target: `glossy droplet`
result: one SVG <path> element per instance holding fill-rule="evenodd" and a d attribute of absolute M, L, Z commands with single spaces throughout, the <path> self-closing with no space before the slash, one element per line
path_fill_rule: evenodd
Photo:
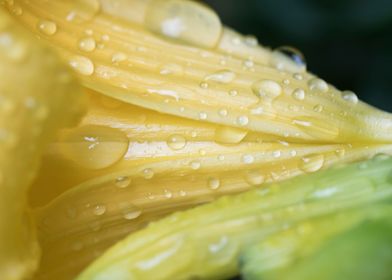
<path fill-rule="evenodd" d="M 236 90 L 230 90 L 229 93 L 229 95 L 234 97 L 238 95 L 238 91 Z"/>
<path fill-rule="evenodd" d="M 279 70 L 294 73 L 301 73 L 306 71 L 306 62 L 304 57 L 302 53 L 298 50 L 292 47 L 286 46 L 275 49 L 272 53 L 270 62 L 271 66 L 272 66 Z"/>
<path fill-rule="evenodd" d="M 319 118 L 306 116 L 300 116 L 292 120 L 292 123 L 295 125 L 306 134 L 310 136 L 315 139 L 334 140 L 339 136 L 339 129 L 336 125 L 331 123 L 326 119 Z"/>
<path fill-rule="evenodd" d="M 242 162 L 245 164 L 250 164 L 254 162 L 254 159 L 253 155 L 249 154 L 246 154 L 242 156 Z"/>
<path fill-rule="evenodd" d="M 180 75 L 182 74 L 184 70 L 183 67 L 177 64 L 169 63 L 171 64 L 166 64 L 162 66 L 159 73 L 162 75 L 169 75 L 173 74 Z"/>
<path fill-rule="evenodd" d="M 153 178 L 154 174 L 154 171 L 151 169 L 149 168 L 145 168 L 147 169 L 144 169 L 142 173 L 143 173 L 143 177 L 146 179 L 150 179 Z"/>
<path fill-rule="evenodd" d="M 239 143 L 244 139 L 248 132 L 247 130 L 232 127 L 224 126 L 219 126 L 215 131 L 215 135 L 214 140 L 219 143 L 230 144 L 234 144 Z"/>
<path fill-rule="evenodd" d="M 100 1 L 98 0 L 72 0 L 70 1 L 69 1 L 72 8 L 68 13 L 66 17 L 67 22 L 68 21 L 72 21 L 76 23 L 81 23 L 90 20 L 99 12 L 100 8 Z"/>
<path fill-rule="evenodd" d="M 249 120 L 247 116 L 245 115 L 241 116 L 240 115 L 237 119 L 237 124 L 241 126 L 246 126 L 249 122 Z"/>
<path fill-rule="evenodd" d="M 217 72 L 216 72 L 205 77 L 204 80 L 207 81 L 211 81 L 224 84 L 227 84 L 231 82 L 235 79 L 236 76 L 234 72 L 227 70 L 222 70 Z"/>
<path fill-rule="evenodd" d="M 317 78 L 313 78 L 308 81 L 308 86 L 311 91 L 315 91 L 326 92 L 329 90 L 329 86 L 328 85 L 324 80 Z"/>
<path fill-rule="evenodd" d="M 112 59 L 111 58 L 112 63 L 119 63 L 125 61 L 127 59 L 127 55 L 123 53 L 119 52 L 117 52 L 113 54 Z"/>
<path fill-rule="evenodd" d="M 335 154 L 340 158 L 344 157 L 345 153 L 346 153 L 345 149 L 341 148 L 342 149 L 337 149 L 335 150 Z"/>
<path fill-rule="evenodd" d="M 293 76 L 294 79 L 299 81 L 303 80 L 303 75 L 299 73 L 294 73 Z"/>
<path fill-rule="evenodd" d="M 88 169 L 100 169 L 108 167 L 114 164 L 120 160 L 126 152 L 128 148 L 128 139 L 122 131 L 104 126 L 87 125 L 71 130 L 64 135 L 60 144 L 63 155 L 68 159 Z"/>
<path fill-rule="evenodd" d="M 206 120 L 208 116 L 206 112 L 200 112 L 199 115 L 199 119 L 202 120 Z"/>
<path fill-rule="evenodd" d="M 151 30 L 166 37 L 179 40 L 179 41 L 193 45 L 210 48 L 216 45 L 220 37 L 222 30 L 222 26 L 216 13 L 207 7 L 196 2 L 190 1 L 172 0 L 168 1 L 162 0 L 154 0 L 149 6 L 146 12 L 145 21 L 145 25 Z"/>
<path fill-rule="evenodd" d="M 246 182 L 251 185 L 259 185 L 263 183 L 265 179 L 264 175 L 260 172 L 262 171 L 254 170 L 250 170 L 246 172 L 245 177 Z"/>
<path fill-rule="evenodd" d="M 209 188 L 213 190 L 215 190 L 219 188 L 220 186 L 220 180 L 217 178 L 212 178 L 214 177 L 210 178 L 209 178 L 207 182 Z"/>
<path fill-rule="evenodd" d="M 124 204 L 120 206 L 124 219 L 129 220 L 133 220 L 137 218 L 142 214 L 142 210 L 138 207 L 130 203 L 124 203 Z"/>
<path fill-rule="evenodd" d="M 313 111 L 318 113 L 323 111 L 323 105 L 319 104 L 318 104 L 313 107 Z"/>
<path fill-rule="evenodd" d="M 282 91 L 282 88 L 279 83 L 276 82 L 271 80 L 262 80 L 255 82 L 252 86 L 252 90 L 254 94 L 260 98 L 274 99 L 280 95 Z"/>
<path fill-rule="evenodd" d="M 164 196 L 167 198 L 172 198 L 173 196 L 172 192 L 168 190 L 164 190 Z"/>
<path fill-rule="evenodd" d="M 201 163 L 198 161 L 192 161 L 190 164 L 190 165 L 193 170 L 197 170 L 201 167 Z"/>
<path fill-rule="evenodd" d="M 167 141 L 167 144 L 171 149 L 176 150 L 180 150 L 184 148 L 187 142 L 184 136 L 177 134 L 170 136 Z"/>
<path fill-rule="evenodd" d="M 88 58 L 83 56 L 75 56 L 71 58 L 69 62 L 70 66 L 77 72 L 80 74 L 88 76 L 92 75 L 94 72 L 94 65 L 92 61 Z"/>
<path fill-rule="evenodd" d="M 342 94 L 342 98 L 348 102 L 353 104 L 357 104 L 358 102 L 358 98 L 356 94 L 354 92 L 350 91 L 343 91 Z"/>
<path fill-rule="evenodd" d="M 93 207 L 93 211 L 94 215 L 100 216 L 104 214 L 105 214 L 106 210 L 106 206 L 101 204 L 100 204 L 98 205 L 97 205 Z"/>
<path fill-rule="evenodd" d="M 300 168 L 305 172 L 309 173 L 314 172 L 319 170 L 323 167 L 324 163 L 324 156 L 320 154 L 314 154 L 312 155 L 306 156 L 302 158 L 300 164 Z"/>
<path fill-rule="evenodd" d="M 50 36 L 55 34 L 57 30 L 57 27 L 56 23 L 53 22 L 48 20 L 40 20 L 38 23 L 38 28 L 40 32 L 46 35 Z"/>
<path fill-rule="evenodd" d="M 302 89 L 298 89 L 300 88 L 296 89 L 295 89 L 292 94 L 293 98 L 297 100 L 304 100 L 305 98 L 305 91 Z"/>
<path fill-rule="evenodd" d="M 94 38 L 90 37 L 86 37 L 79 40 L 78 45 L 79 49 L 86 52 L 91 52 L 95 50 L 96 46 L 96 42 Z"/>
<path fill-rule="evenodd" d="M 281 151 L 279 150 L 275 150 L 277 151 L 273 151 L 272 154 L 274 158 L 280 158 L 281 156 Z"/>
<path fill-rule="evenodd" d="M 224 108 L 223 108 L 219 110 L 218 113 L 220 116 L 225 117 L 228 115 L 228 110 Z"/>
<path fill-rule="evenodd" d="M 200 82 L 200 87 L 203 89 L 207 89 L 209 87 L 208 83 L 204 82 L 202 82 L 201 84 Z"/>
<path fill-rule="evenodd" d="M 115 179 L 115 185 L 119 188 L 124 188 L 128 187 L 131 183 L 131 179 L 129 177 L 125 176 L 120 176 Z"/>

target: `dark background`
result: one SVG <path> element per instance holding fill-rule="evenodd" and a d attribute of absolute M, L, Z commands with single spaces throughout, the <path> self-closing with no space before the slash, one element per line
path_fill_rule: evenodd
<path fill-rule="evenodd" d="M 385 110 L 392 112 L 392 0 L 248 0 L 205 0 L 206 3 L 216 10 L 225 25 L 229 26 L 242 33 L 255 35 L 261 44 L 274 48 L 283 45 L 293 46 L 301 50 L 305 56 L 309 70 L 342 90 L 352 90 L 363 100 Z"/>

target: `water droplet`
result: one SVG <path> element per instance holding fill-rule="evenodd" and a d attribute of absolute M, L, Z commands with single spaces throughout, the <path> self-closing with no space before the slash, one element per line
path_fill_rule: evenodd
<path fill-rule="evenodd" d="M 295 80 L 299 80 L 299 81 L 303 80 L 303 75 L 299 73 L 295 73 L 294 72 L 293 77 Z"/>
<path fill-rule="evenodd" d="M 254 94 L 260 98 L 273 99 L 274 99 L 280 95 L 282 91 L 282 88 L 279 83 L 276 82 L 271 80 L 259 80 L 261 81 L 256 81 L 252 86 L 252 90 Z"/>
<path fill-rule="evenodd" d="M 329 86 L 328 85 L 324 80 L 317 78 L 313 78 L 308 81 L 308 86 L 311 91 L 315 91 L 326 92 L 329 90 Z"/>
<path fill-rule="evenodd" d="M 213 190 L 215 190 L 219 188 L 220 186 L 220 180 L 217 178 L 211 177 L 213 178 L 209 178 L 207 182 L 209 188 Z"/>
<path fill-rule="evenodd" d="M 381 153 L 379 153 L 375 155 L 372 158 L 373 161 L 375 162 L 379 162 L 390 159 L 391 157 L 390 155 Z"/>
<path fill-rule="evenodd" d="M 300 167 L 303 171 L 308 173 L 315 172 L 319 170 L 323 167 L 324 163 L 324 156 L 321 154 L 315 154 L 307 156 L 306 156 L 301 159 Z"/>
<path fill-rule="evenodd" d="M 147 168 L 143 170 L 143 176 L 145 179 L 149 179 L 153 178 L 154 174 L 153 170 L 149 168 Z"/>
<path fill-rule="evenodd" d="M 348 102 L 353 104 L 357 104 L 358 102 L 358 98 L 356 94 L 354 92 L 350 91 L 343 91 L 342 94 L 342 98 Z"/>
<path fill-rule="evenodd" d="M 164 196 L 167 198 L 172 198 L 173 196 L 172 192 L 168 190 L 164 190 Z"/>
<path fill-rule="evenodd" d="M 112 63 L 119 63 L 125 61 L 127 59 L 127 55 L 123 53 L 119 52 L 117 52 L 113 54 L 112 59 L 111 58 Z"/>
<path fill-rule="evenodd" d="M 319 113 L 323 111 L 323 105 L 319 104 L 318 104 L 313 107 L 313 111 Z"/>
<path fill-rule="evenodd" d="M 259 185 L 263 183 L 265 179 L 263 173 L 262 175 L 261 171 L 255 170 L 250 170 L 246 172 L 245 179 L 248 184 L 253 185 Z"/>
<path fill-rule="evenodd" d="M 252 164 L 254 161 L 254 159 L 253 155 L 249 154 L 246 154 L 242 156 L 242 162 L 246 164 Z"/>
<path fill-rule="evenodd" d="M 281 151 L 279 150 L 277 150 L 272 153 L 272 154 L 274 158 L 280 158 L 281 156 Z"/>
<path fill-rule="evenodd" d="M 246 126 L 249 122 L 249 120 L 247 116 L 245 115 L 241 116 L 240 115 L 237 119 L 237 124 L 241 126 Z"/>
<path fill-rule="evenodd" d="M 88 58 L 83 56 L 75 56 L 71 58 L 69 62 L 70 66 L 77 72 L 82 75 L 90 76 L 91 75 L 94 73 L 94 65 L 92 61 Z"/>
<path fill-rule="evenodd" d="M 220 126 L 216 128 L 214 140 L 219 143 L 230 144 L 234 144 L 239 143 L 244 139 L 248 132 L 247 130 L 232 127 L 224 126 Z"/>
<path fill-rule="evenodd" d="M 270 64 L 277 69 L 283 71 L 294 73 L 301 73 L 306 71 L 306 64 L 305 59 L 302 53 L 298 50 L 292 47 L 284 46 L 276 49 L 272 52 Z"/>
<path fill-rule="evenodd" d="M 346 149 L 340 148 L 335 150 L 335 154 L 340 158 L 344 157 L 346 151 L 344 150 Z"/>
<path fill-rule="evenodd" d="M 231 82 L 235 79 L 236 76 L 235 73 L 229 70 L 222 70 L 217 72 L 216 72 L 205 77 L 204 80 L 207 81 L 211 81 L 224 84 L 227 84 Z"/>
<path fill-rule="evenodd" d="M 105 214 L 106 210 L 106 206 L 101 204 L 99 204 L 93 207 L 93 211 L 94 215 L 100 216 L 104 214 Z"/>
<path fill-rule="evenodd" d="M 256 47 L 258 45 L 258 41 L 256 37 L 249 35 L 245 37 L 244 40 L 245 45 L 247 45 L 249 47 Z"/>
<path fill-rule="evenodd" d="M 86 52 L 91 52 L 95 50 L 96 46 L 96 42 L 94 38 L 90 37 L 84 37 L 86 38 L 82 38 L 78 43 L 79 49 Z"/>
<path fill-rule="evenodd" d="M 199 119 L 202 120 L 206 120 L 208 116 L 206 112 L 200 112 L 199 115 Z"/>
<path fill-rule="evenodd" d="M 73 9 L 67 14 L 66 19 L 68 21 L 72 21 L 76 23 L 81 23 L 90 20 L 99 12 L 100 8 L 100 4 L 99 0 L 71 0 L 71 5 Z"/>
<path fill-rule="evenodd" d="M 204 149 L 200 149 L 199 152 L 199 153 L 201 156 L 205 156 L 206 155 L 206 151 Z"/>
<path fill-rule="evenodd" d="M 219 110 L 218 114 L 223 117 L 226 117 L 228 114 L 228 110 L 224 108 L 223 108 Z"/>
<path fill-rule="evenodd" d="M 181 197 L 185 197 L 187 195 L 186 191 L 182 190 L 181 191 L 180 189 L 179 194 Z"/>
<path fill-rule="evenodd" d="M 226 158 L 225 157 L 224 155 L 218 155 L 218 160 L 222 161 Z"/>
<path fill-rule="evenodd" d="M 178 134 L 174 134 L 169 137 L 167 141 L 167 144 L 171 149 L 176 150 L 180 150 L 184 148 L 187 142 L 184 136 Z"/>
<path fill-rule="evenodd" d="M 196 170 L 200 168 L 201 167 L 201 163 L 200 162 L 195 160 L 196 161 L 192 161 L 190 164 L 191 168 L 194 170 Z"/>
<path fill-rule="evenodd" d="M 120 176 L 115 179 L 115 185 L 119 188 L 125 188 L 129 186 L 131 182 L 131 179 L 129 177 L 125 176 Z"/>
<path fill-rule="evenodd" d="M 59 144 L 62 152 L 65 157 L 86 168 L 91 169 L 102 169 L 111 166 L 119 161 L 127 151 L 128 147 L 128 139 L 122 131 L 105 126 L 87 125 L 69 131 L 62 136 L 62 142 Z"/>
<path fill-rule="evenodd" d="M 229 95 L 234 97 L 238 95 L 238 91 L 236 90 L 230 90 L 229 93 Z"/>
<path fill-rule="evenodd" d="M 302 89 L 298 89 L 300 88 L 296 89 L 295 89 L 292 94 L 293 98 L 297 100 L 304 100 L 305 98 L 305 91 Z"/>
<path fill-rule="evenodd" d="M 46 35 L 50 36 L 55 34 L 57 30 L 57 26 L 54 22 L 47 20 L 40 20 L 38 23 L 38 27 L 41 33 L 45 34 Z"/>
<path fill-rule="evenodd" d="M 142 214 L 142 210 L 138 207 L 130 203 L 125 203 L 127 204 L 121 205 L 121 211 L 123 215 L 124 219 L 129 220 L 133 220 L 137 218 Z"/>
<path fill-rule="evenodd" d="M 166 37 L 174 39 L 193 45 L 210 48 L 215 46 L 221 36 L 222 28 L 219 18 L 212 10 L 207 7 L 196 2 L 190 1 L 173 0 L 171 1 L 154 1 L 147 10 L 145 17 L 145 24 L 149 29 Z"/>
<path fill-rule="evenodd" d="M 247 59 L 243 61 L 243 64 L 245 68 L 250 68 L 254 67 L 254 63 L 253 60 L 249 59 Z"/>

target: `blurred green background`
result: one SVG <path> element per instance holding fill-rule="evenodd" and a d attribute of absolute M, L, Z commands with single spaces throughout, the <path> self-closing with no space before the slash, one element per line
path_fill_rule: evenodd
<path fill-rule="evenodd" d="M 231 27 L 244 34 L 252 34 L 256 36 L 261 44 L 274 48 L 283 45 L 291 45 L 301 50 L 306 57 L 308 70 L 316 74 L 342 90 L 348 89 L 354 91 L 363 100 L 385 110 L 392 112 L 392 0 L 265 0 L 205 0 L 220 16 L 224 24 Z"/>

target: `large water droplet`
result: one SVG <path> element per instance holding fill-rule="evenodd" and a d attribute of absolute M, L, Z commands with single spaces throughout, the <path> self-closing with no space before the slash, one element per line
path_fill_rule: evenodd
<path fill-rule="evenodd" d="M 240 115 L 237 119 L 237 124 L 241 126 L 246 126 L 249 122 L 249 120 L 247 116 L 245 115 L 241 116 Z"/>
<path fill-rule="evenodd" d="M 137 218 L 142 214 L 142 210 L 138 207 L 130 203 L 124 203 L 120 205 L 120 206 L 124 219 L 129 220 L 133 220 Z"/>
<path fill-rule="evenodd" d="M 60 143 L 62 152 L 65 157 L 86 168 L 91 169 L 100 169 L 108 167 L 114 164 L 121 159 L 128 149 L 128 139 L 122 131 L 107 127 L 101 126 L 90 125 L 84 126 L 72 130 L 66 133 L 62 138 L 62 142 Z"/>
<path fill-rule="evenodd" d="M 294 73 L 300 73 L 306 71 L 306 62 L 304 57 L 302 53 L 298 50 L 292 47 L 287 46 L 283 46 L 276 49 L 272 52 L 270 64 L 277 69 L 283 71 Z"/>
<path fill-rule="evenodd" d="M 145 22 L 147 28 L 166 37 L 179 40 L 179 41 L 193 45 L 204 47 L 214 47 L 219 40 L 222 30 L 222 26 L 218 16 L 210 9 L 205 6 L 193 1 L 169 0 L 171 1 L 157 0 L 151 3 L 148 10 L 146 11 Z"/>
<path fill-rule="evenodd" d="M 312 154 L 314 155 L 305 156 L 301 159 L 300 168 L 304 171 L 308 173 L 314 172 L 319 170 L 323 167 L 324 163 L 324 156 L 321 154 Z"/>
<path fill-rule="evenodd" d="M 40 20 L 38 23 L 38 28 L 40 32 L 46 35 L 50 36 L 55 34 L 57 30 L 57 27 L 56 23 L 53 22 L 48 20 Z"/>
<path fill-rule="evenodd" d="M 176 150 L 180 150 L 184 148 L 187 142 L 184 136 L 178 134 L 174 134 L 169 137 L 167 141 L 167 144 L 171 149 Z"/>
<path fill-rule="evenodd" d="M 143 170 L 143 176 L 145 179 L 149 179 L 153 178 L 154 174 L 154 171 L 151 169 L 149 168 L 147 168 Z"/>
<path fill-rule="evenodd" d="M 105 214 L 106 210 L 106 206 L 102 204 L 99 204 L 93 207 L 93 211 L 94 215 L 100 216 L 104 214 Z"/>
<path fill-rule="evenodd" d="M 292 94 L 293 98 L 300 101 L 300 100 L 304 100 L 305 98 L 305 91 L 303 89 L 297 88 L 299 89 L 295 89 Z"/>
<path fill-rule="evenodd" d="M 71 58 L 69 62 L 70 66 L 77 72 L 80 74 L 88 76 L 92 75 L 94 72 L 94 65 L 92 61 L 88 58 L 83 56 L 75 56 Z"/>

